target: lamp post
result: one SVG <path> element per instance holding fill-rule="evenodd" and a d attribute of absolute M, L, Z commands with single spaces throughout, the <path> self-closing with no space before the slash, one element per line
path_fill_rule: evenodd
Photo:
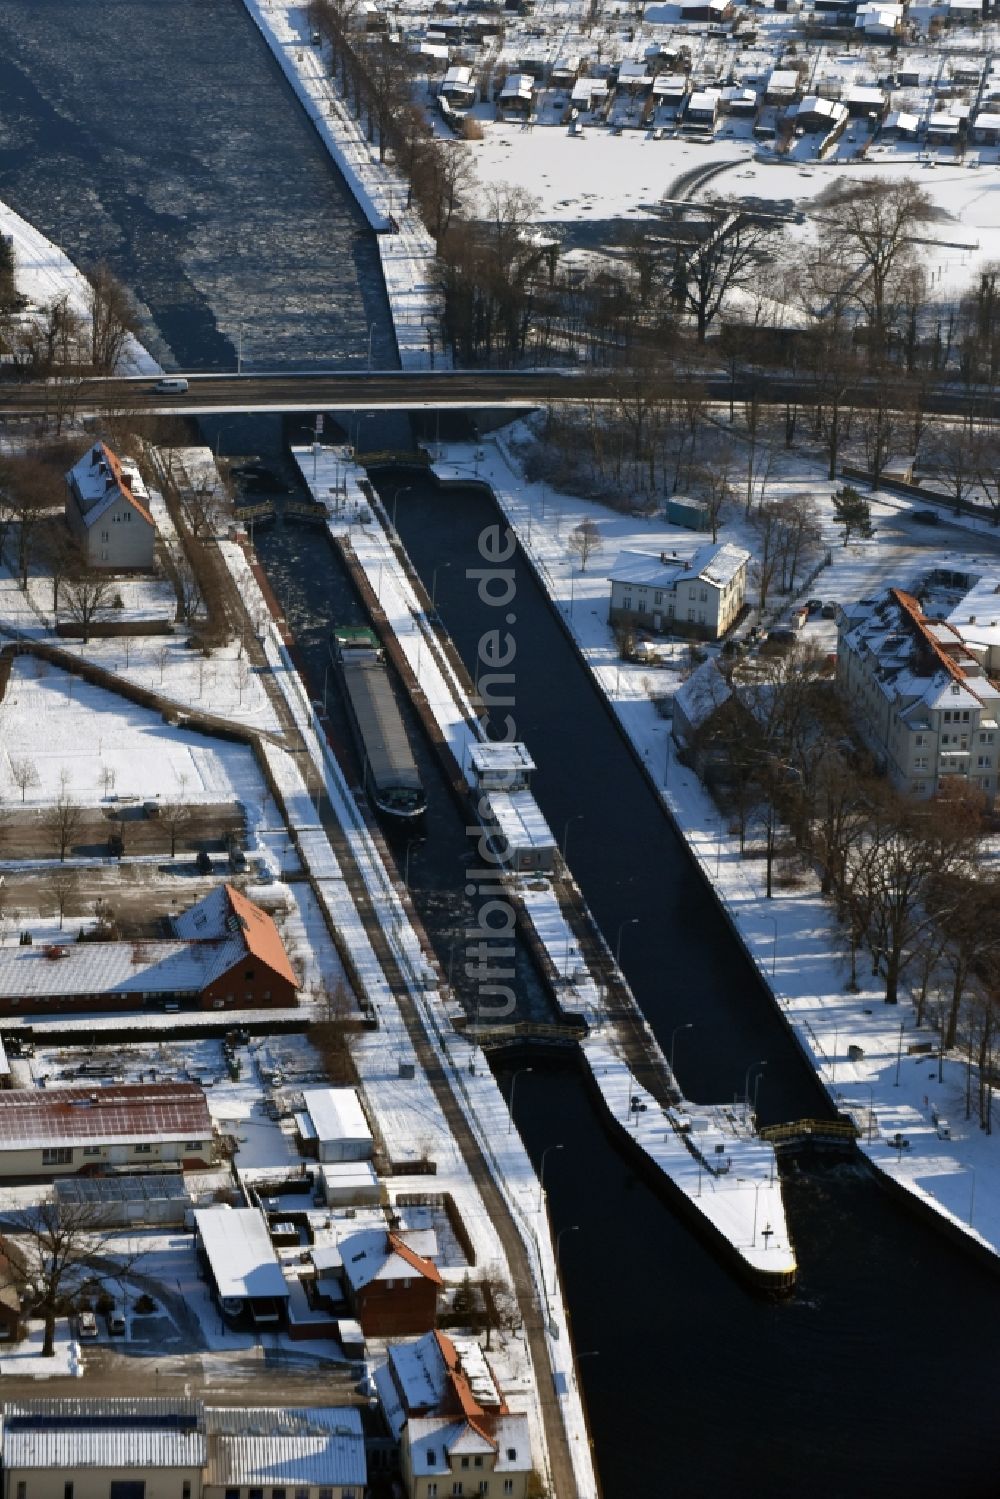
<path fill-rule="evenodd" d="M 516 1084 L 518 1077 L 526 1073 L 531 1073 L 533 1070 L 532 1066 L 516 1070 L 512 1076 L 510 1093 L 508 1103 L 509 1116 L 508 1135 L 513 1131 L 514 1119 L 514 1104 Z"/>
<path fill-rule="evenodd" d="M 412 485 L 398 486 L 394 494 L 392 512 L 392 522 L 393 530 L 397 531 L 396 517 L 398 500 L 401 494 L 412 490 Z"/>
<path fill-rule="evenodd" d="M 555 1260 L 557 1280 L 561 1278 L 560 1272 L 561 1254 L 561 1246 L 564 1235 L 571 1232 L 578 1231 L 580 1226 L 575 1224 L 565 1226 L 559 1230 L 556 1237 Z"/>
<path fill-rule="evenodd" d="M 751 1072 L 756 1068 L 762 1068 L 767 1066 L 767 1060 L 760 1060 L 749 1065 L 746 1071 L 745 1078 L 744 1098 L 745 1110 L 749 1112 L 749 1082 Z"/>
<path fill-rule="evenodd" d="M 751 1247 L 755 1247 L 760 1187 L 766 1183 L 757 1181 L 754 1186 L 755 1194 L 754 1212 L 752 1236 L 752 1243 Z"/>
<path fill-rule="evenodd" d="M 404 861 L 404 884 L 408 889 L 409 885 L 410 859 L 411 853 L 414 846 L 421 844 L 425 841 L 423 837 L 407 840 Z"/>
<path fill-rule="evenodd" d="M 674 1069 L 674 1063 L 675 1045 L 677 1034 L 681 1031 L 690 1030 L 694 1028 L 694 1022 L 687 1022 L 674 1027 L 671 1036 L 669 1059 L 671 1072 L 673 1075 Z"/>
<path fill-rule="evenodd" d="M 541 1211 L 544 1198 L 544 1183 L 546 1159 L 549 1154 L 553 1151 L 559 1151 L 563 1149 L 563 1143 L 555 1143 L 544 1148 L 541 1156 L 539 1176 L 539 1187 L 538 1210 Z"/>
<path fill-rule="evenodd" d="M 762 1072 L 758 1072 L 755 1081 L 753 1104 L 753 1114 L 756 1119 L 758 1108 L 758 1099 L 759 1087 L 762 1076 Z"/>
<path fill-rule="evenodd" d="M 625 927 L 639 924 L 639 917 L 633 917 L 622 922 L 619 926 L 617 931 L 615 949 L 615 957 L 616 967 L 620 967 L 620 960 L 622 937 Z"/>
<path fill-rule="evenodd" d="M 432 574 L 431 603 L 432 611 L 436 611 L 436 586 L 438 571 L 447 568 L 451 566 L 450 562 L 438 563 L 434 568 Z"/>
<path fill-rule="evenodd" d="M 899 1088 L 900 1082 L 900 1073 L 903 1035 L 904 1029 L 904 1022 L 900 1022 L 897 1050 L 897 1055 L 895 1073 L 894 1086 Z"/>
<path fill-rule="evenodd" d="M 773 929 L 772 962 L 771 960 L 771 974 L 772 980 L 775 976 L 776 970 L 776 958 L 778 935 L 778 930 L 776 917 L 768 914 L 767 919 L 772 923 Z"/>
<path fill-rule="evenodd" d="M 570 827 L 576 820 L 583 820 L 583 813 L 578 813 L 570 816 L 566 821 L 564 825 L 561 847 L 561 852 L 562 858 L 565 864 L 567 858 L 568 838 Z"/>

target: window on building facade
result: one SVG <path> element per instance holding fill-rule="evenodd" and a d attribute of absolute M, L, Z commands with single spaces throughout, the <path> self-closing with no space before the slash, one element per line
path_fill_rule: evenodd
<path fill-rule="evenodd" d="M 462 1496 L 464 1491 L 463 1484 L 461 1481 L 455 1481 L 452 1486 L 452 1496 Z"/>
<path fill-rule="evenodd" d="M 427 1486 L 427 1491 L 428 1499 L 437 1499 L 438 1491 L 438 1484 L 434 1481 L 430 1481 Z"/>
<path fill-rule="evenodd" d="M 309 1491 L 308 1487 L 299 1487 L 294 1490 L 295 1499 L 309 1499 Z"/>
<path fill-rule="evenodd" d="M 26 1499 L 27 1489 L 27 1485 L 25 1481 L 18 1481 L 16 1488 L 16 1499 Z"/>
<path fill-rule="evenodd" d="M 250 1488 L 248 1491 L 248 1499 L 264 1499 L 264 1493 L 263 1488 Z"/>
<path fill-rule="evenodd" d="M 74 1485 L 73 1481 L 66 1481 L 64 1484 L 64 1499 L 73 1499 L 74 1491 Z"/>
<path fill-rule="evenodd" d="M 191 1499 L 191 1480 L 184 1480 L 182 1484 L 182 1499 Z"/>
<path fill-rule="evenodd" d="M 134 1152 L 138 1154 L 148 1154 L 152 1153 L 152 1145 L 148 1142 L 138 1142 L 133 1147 Z"/>
<path fill-rule="evenodd" d="M 630 595 L 624 595 L 622 602 L 622 607 L 627 610 L 632 610 L 632 600 Z"/>
<path fill-rule="evenodd" d="M 120 1480 L 111 1482 L 109 1486 L 109 1499 L 145 1499 L 146 1481 L 136 1480 Z"/>
<path fill-rule="evenodd" d="M 241 1490 L 238 1488 L 227 1488 L 225 1491 L 225 1499 L 241 1499 Z"/>
<path fill-rule="evenodd" d="M 503 1491 L 505 1495 L 511 1495 L 514 1491 L 514 1487 L 513 1480 L 507 1478 L 504 1482 Z"/>
<path fill-rule="evenodd" d="M 656 591 L 654 594 L 654 604 L 658 606 L 662 604 L 662 592 Z"/>
<path fill-rule="evenodd" d="M 73 1157 L 72 1148 L 66 1147 L 51 1147 L 42 1149 L 42 1165 L 52 1165 L 71 1164 Z"/>
<path fill-rule="evenodd" d="M 283 1488 L 272 1488 L 271 1493 L 271 1499 L 287 1499 L 287 1491 Z"/>
<path fill-rule="evenodd" d="M 481 1480 L 479 1484 L 479 1495 L 487 1495 L 489 1492 L 489 1480 Z"/>
<path fill-rule="evenodd" d="M 83 1149 L 83 1155 L 86 1157 L 93 1157 L 101 1155 L 101 1146 L 85 1146 Z"/>

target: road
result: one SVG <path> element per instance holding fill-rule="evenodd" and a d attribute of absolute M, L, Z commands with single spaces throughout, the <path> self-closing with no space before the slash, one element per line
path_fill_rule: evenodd
<path fill-rule="evenodd" d="M 161 394 L 150 378 L 82 379 L 57 402 L 55 386 L 44 382 L 0 382 L 0 417 L 48 415 L 72 405 L 79 413 L 108 412 L 154 415 L 203 415 L 234 410 L 253 412 L 296 412 L 372 409 L 480 409 L 502 407 L 524 409 L 547 404 L 612 398 L 628 377 L 625 371 L 589 370 L 539 370 L 517 371 L 471 370 L 426 372 L 386 371 L 348 373 L 262 372 L 238 374 L 187 374 L 188 390 Z M 702 385 L 711 401 L 743 400 L 753 392 L 763 404 L 808 403 L 811 385 L 807 375 L 765 371 L 732 380 L 727 373 L 694 371 L 690 377 Z M 927 411 L 944 415 L 962 413 L 973 403 L 979 416 L 1000 416 L 1000 397 L 981 390 L 971 395 L 959 387 L 943 384 L 928 388 L 924 400 Z M 841 393 L 842 405 L 868 405 L 879 381 L 863 378 Z"/>

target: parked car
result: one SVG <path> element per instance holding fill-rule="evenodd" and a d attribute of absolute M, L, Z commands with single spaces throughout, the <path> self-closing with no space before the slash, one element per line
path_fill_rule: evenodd
<path fill-rule="evenodd" d="M 823 603 L 821 610 L 821 616 L 825 619 L 834 619 L 837 613 L 838 605 L 836 601 L 827 601 Z"/>
<path fill-rule="evenodd" d="M 779 627 L 769 630 L 765 638 L 764 645 L 765 649 L 778 650 L 786 649 L 795 644 L 797 637 L 796 631 L 789 627 Z"/>
<path fill-rule="evenodd" d="M 108 1331 L 111 1336 L 124 1336 L 126 1331 L 126 1322 L 122 1309 L 116 1305 L 106 1313 L 106 1320 Z"/>
<path fill-rule="evenodd" d="M 195 861 L 197 872 L 202 875 L 212 874 L 213 866 L 211 858 L 207 851 L 203 849 L 198 851 Z"/>
<path fill-rule="evenodd" d="M 78 1336 L 82 1339 L 96 1338 L 98 1331 L 95 1315 L 92 1311 L 84 1310 L 79 1313 L 77 1321 Z"/>
<path fill-rule="evenodd" d="M 940 515 L 935 509 L 919 509 L 911 511 L 911 517 L 914 522 L 925 525 L 938 525 L 940 522 Z"/>

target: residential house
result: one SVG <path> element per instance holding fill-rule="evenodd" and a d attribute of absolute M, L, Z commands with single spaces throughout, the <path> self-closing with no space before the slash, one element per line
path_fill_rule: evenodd
<path fill-rule="evenodd" d="M 501 88 L 497 101 L 498 117 L 502 119 L 527 121 L 530 117 L 534 106 L 534 79 L 526 73 L 516 73 L 507 76 Z"/>
<path fill-rule="evenodd" d="M 343 1266 L 343 1281 L 349 1305 L 367 1338 L 416 1334 L 433 1329 L 437 1315 L 437 1301 L 444 1282 L 432 1258 L 437 1252 L 436 1236 L 432 1230 L 401 1232 L 370 1228 L 347 1236 L 338 1245 Z"/>
<path fill-rule="evenodd" d="M 475 101 L 476 90 L 470 66 L 452 66 L 447 70 L 439 90 L 439 95 L 448 102 L 453 111 L 458 112 L 468 110 Z"/>
<path fill-rule="evenodd" d="M 484 1350 L 473 1338 L 452 1338 L 435 1331 L 412 1344 L 388 1346 L 386 1362 L 375 1370 L 375 1381 L 386 1422 L 400 1446 L 400 1468 L 410 1499 L 441 1499 L 453 1495 L 487 1495 L 494 1499 L 524 1499 L 533 1467 L 528 1417 L 511 1412 Z"/>
<path fill-rule="evenodd" d="M 714 134 L 720 109 L 721 95 L 718 89 L 697 90 L 690 95 L 683 119 L 683 125 L 686 130 L 707 134 Z"/>
<path fill-rule="evenodd" d="M 4 1403 L 2 1410 L 3 1499 L 254 1499 L 267 1493 L 270 1499 L 364 1499 L 368 1485 L 365 1443 L 360 1414 L 354 1407 L 208 1409 L 199 1401 L 130 1396 L 126 1398 L 40 1399 Z"/>
<path fill-rule="evenodd" d="M 802 91 L 800 73 L 794 69 L 777 68 L 772 71 L 767 80 L 765 92 L 765 103 L 769 105 L 788 106 L 799 98 Z"/>
<path fill-rule="evenodd" d="M 226 883 L 174 920 L 175 939 L 126 942 L 87 941 L 0 949 L 0 1013 L 21 1015 L 86 1010 L 101 1011 L 136 1010 L 167 1006 L 208 1009 L 293 1007 L 297 1002 L 298 981 L 271 916 Z"/>
<path fill-rule="evenodd" d="M 694 752 L 699 738 L 711 720 L 733 697 L 733 691 L 712 658 L 701 663 L 679 688 L 672 700 L 673 712 L 671 726 L 672 735 L 679 750 Z"/>
<path fill-rule="evenodd" d="M 791 120 L 796 133 L 809 134 L 821 133 L 824 137 L 824 145 L 838 136 L 844 130 L 848 117 L 848 112 L 845 106 L 838 102 L 812 94 L 804 97 L 791 115 Z"/>
<path fill-rule="evenodd" d="M 959 778 L 993 802 L 996 795 L 1000 748 L 1000 688 L 987 673 L 1000 667 L 1000 610 L 993 606 L 978 640 L 967 640 L 953 620 L 927 617 L 915 596 L 894 587 L 878 600 L 865 600 L 842 611 L 838 631 L 837 687 L 855 713 L 859 729 L 877 757 L 881 769 L 897 788 L 921 799 L 934 795 L 948 778 Z M 980 580 L 985 592 L 996 593 L 996 580 Z M 976 610 L 969 628 L 976 629 Z"/>
<path fill-rule="evenodd" d="M 66 475 L 65 515 L 69 530 L 79 545 L 89 567 L 112 570 L 151 569 L 154 560 L 155 526 L 148 504 L 148 496 L 136 466 L 120 458 L 102 441 L 95 443 Z"/>
<path fill-rule="evenodd" d="M 48 1090 L 29 1088 L 0 1091 L 0 1179 L 38 1179 L 84 1173 L 161 1170 L 166 1166 L 200 1169 L 212 1164 L 214 1156 L 214 1130 L 202 1088 L 191 1082 L 162 1082 L 101 1087 L 73 1087 Z"/>
<path fill-rule="evenodd" d="M 675 630 L 709 639 L 719 639 L 733 626 L 744 606 L 750 552 L 729 543 L 705 545 L 689 559 L 663 553 L 658 557 L 636 552 L 622 552 L 610 572 L 611 590 L 609 620 L 612 625 L 624 624 L 657 632 Z"/>
<path fill-rule="evenodd" d="M 983 110 L 979 110 L 971 126 L 970 137 L 974 144 L 995 146 L 1000 143 L 1000 113 Z"/>

